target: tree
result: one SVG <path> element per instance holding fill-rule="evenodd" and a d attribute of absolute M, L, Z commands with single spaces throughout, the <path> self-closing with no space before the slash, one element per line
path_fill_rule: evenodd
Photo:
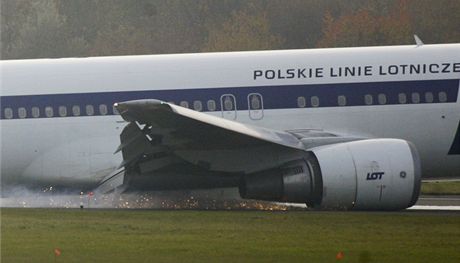
<path fill-rule="evenodd" d="M 460 1 L 450 0 L 304 0 L 143 0 L 130 1 L 121 0 L 0 0 L 0 23 L 1 59 L 13 59 L 51 57 L 152 54 L 215 51 L 248 50 L 348 46 L 405 44 L 413 43 L 412 34 L 418 34 L 425 43 L 460 42 Z"/>
<path fill-rule="evenodd" d="M 409 12 L 411 16 L 411 23 L 413 24 L 414 32 L 420 36 L 425 43 L 460 43 L 460 1 L 452 0 L 412 0 L 412 7 Z"/>
<path fill-rule="evenodd" d="M 399 0 L 390 8 L 388 13 L 378 14 L 380 10 L 376 10 L 370 6 L 361 8 L 357 11 L 350 14 L 345 14 L 335 19 L 330 13 L 326 13 L 324 17 L 323 36 L 317 43 L 317 47 L 352 46 L 392 45 L 411 43 L 412 39 L 412 25 L 410 19 L 410 15 L 408 11 L 408 0 Z"/>
<path fill-rule="evenodd" d="M 63 38 L 58 36 L 63 32 L 59 30 L 64 22 L 64 18 L 58 14 L 54 1 L 38 0 L 33 1 L 6 1 L 2 3 L 2 53 L 8 57 L 28 57 L 39 52 L 41 57 L 51 56 L 56 53 L 57 41 Z"/>
<path fill-rule="evenodd" d="M 240 10 L 232 13 L 230 18 L 223 23 L 221 27 L 217 27 L 211 28 L 206 42 L 202 50 L 205 51 L 227 51 L 250 50 L 257 50 L 278 49 L 282 46 L 283 40 L 278 36 L 271 33 L 270 28 L 270 24 L 266 12 L 257 10 L 254 8 L 247 10 Z"/>
<path fill-rule="evenodd" d="M 2 48 L 2 59 L 35 58 L 45 58 L 62 57 L 85 49 L 87 45 L 86 41 L 78 37 L 71 37 L 65 29 L 66 17 L 60 14 L 58 9 L 57 0 L 35 0 L 31 1 L 17 0 L 2 1 L 1 19 L 1 26 L 2 36 L 1 40 Z"/>

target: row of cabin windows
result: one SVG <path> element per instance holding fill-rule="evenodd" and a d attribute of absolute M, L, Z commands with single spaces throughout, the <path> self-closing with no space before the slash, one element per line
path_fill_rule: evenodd
<path fill-rule="evenodd" d="M 262 109 L 263 105 L 262 96 L 256 93 L 248 94 L 248 103 L 249 109 L 254 110 L 258 110 Z M 221 97 L 222 106 L 222 110 L 227 111 L 232 111 L 236 110 L 235 100 L 236 101 L 234 96 L 230 94 L 226 94 Z M 203 111 L 204 107 L 202 101 L 198 100 L 194 100 L 191 106 L 188 101 L 180 101 L 179 106 L 187 108 L 192 108 L 197 111 Z M 207 110 L 210 111 L 217 111 L 217 104 L 215 100 L 209 100 L 206 102 Z"/>
<path fill-rule="evenodd" d="M 202 101 L 196 100 L 192 102 L 192 108 L 197 111 L 203 111 L 203 105 Z M 207 104 L 208 111 L 216 111 L 217 108 L 216 103 L 214 100 L 209 100 L 208 99 Z M 190 108 L 189 102 L 187 101 L 180 101 L 179 104 L 179 106 L 187 108 Z M 173 103 L 172 101 L 171 103 Z"/>
<path fill-rule="evenodd" d="M 30 112 L 30 116 L 34 118 L 39 118 L 37 117 L 44 116 L 50 118 L 56 116 L 65 117 L 69 115 L 78 116 L 82 115 L 82 110 L 80 106 L 74 105 L 69 109 L 65 106 L 60 106 L 57 108 L 57 112 L 55 112 L 54 108 L 50 106 L 45 107 L 42 114 L 39 107 L 32 107 Z M 91 116 L 95 114 L 95 109 L 93 105 L 86 105 L 83 109 L 87 116 Z M 107 115 L 109 110 L 107 104 L 100 104 L 98 107 L 99 115 Z M 22 119 L 28 117 L 28 113 L 25 107 L 20 107 L 17 111 L 18 117 Z M 5 108 L 4 113 L 5 118 L 9 119 L 13 119 L 13 109 L 9 108 Z M 118 113 L 115 108 L 113 108 L 114 115 Z"/>
<path fill-rule="evenodd" d="M 78 116 L 82 114 L 81 106 L 75 105 L 71 107 L 70 112 L 66 106 L 59 106 L 56 113 L 54 112 L 54 108 L 49 106 L 44 108 L 44 116 L 51 118 L 55 116 L 65 117 L 69 115 Z M 258 110 L 263 108 L 262 96 L 256 93 L 248 94 L 248 105 L 251 110 Z M 235 101 L 236 101 L 234 96 L 230 94 L 222 95 L 221 101 L 223 106 L 222 110 L 229 111 L 236 110 Z M 217 104 L 215 100 L 208 100 L 206 104 L 208 111 L 217 111 Z M 410 94 L 410 99 L 411 103 L 421 103 L 421 95 L 416 92 Z M 86 105 L 83 109 L 87 116 L 91 116 L 95 114 L 95 109 L 93 105 Z M 347 106 L 347 98 L 344 94 L 337 97 L 337 106 Z M 365 105 L 374 105 L 374 96 L 370 94 L 366 94 L 364 97 L 364 101 Z M 378 104 L 383 105 L 387 103 L 387 95 L 382 93 L 377 95 L 377 100 Z M 401 93 L 397 95 L 399 104 L 404 104 L 408 103 L 408 99 L 406 93 Z M 313 107 L 320 107 L 320 100 L 318 96 L 312 96 L 310 99 L 310 105 Z M 198 100 L 192 102 L 192 108 L 197 111 L 203 111 L 203 103 Z M 98 106 L 99 115 L 108 115 L 108 107 L 105 103 Z M 307 101 L 305 97 L 302 96 L 297 98 L 297 103 L 298 107 L 303 108 L 307 106 Z M 32 107 L 30 113 L 33 118 L 37 118 L 41 116 L 40 109 L 39 107 Z M 431 103 L 434 101 L 434 95 L 431 91 L 424 94 L 425 103 Z M 26 108 L 20 107 L 17 112 L 19 118 L 26 118 L 28 115 Z M 13 119 L 13 109 L 9 108 L 5 108 L 4 113 L 5 118 L 9 119 Z M 447 102 L 447 93 L 442 91 L 437 94 L 440 102 Z M 190 106 L 188 101 L 182 101 L 178 104 L 183 107 L 189 108 Z M 116 108 L 112 108 L 113 114 L 118 114 Z"/>
<path fill-rule="evenodd" d="M 386 94 L 381 93 L 377 95 L 377 100 L 378 101 L 374 102 L 374 96 L 370 94 L 366 94 L 364 97 L 364 101 L 365 105 L 373 105 L 377 103 L 381 105 L 387 104 L 388 100 Z M 419 92 L 415 92 L 410 94 L 410 103 L 416 104 L 421 102 L 421 96 Z M 303 108 L 307 106 L 307 100 L 304 96 L 297 97 L 297 107 Z M 339 95 L 337 98 L 337 106 L 347 106 L 347 99 L 345 95 Z M 403 104 L 409 103 L 407 94 L 401 92 L 398 96 L 398 103 Z M 424 95 L 424 101 L 427 103 L 434 103 L 434 94 L 431 92 L 426 92 Z M 310 105 L 313 107 L 320 107 L 320 102 L 318 96 L 312 96 L 310 99 Z M 437 94 L 439 102 L 447 102 L 447 93 L 442 91 Z"/>
<path fill-rule="evenodd" d="M 65 117 L 69 115 L 78 116 L 82 115 L 82 110 L 79 105 L 75 105 L 70 108 L 70 112 L 66 106 L 59 106 L 56 114 L 53 107 L 48 106 L 44 108 L 44 116 L 50 118 L 56 116 Z M 222 97 L 223 109 L 227 111 L 231 111 L 236 109 L 235 104 L 235 97 L 232 95 L 225 95 Z M 261 108 L 262 102 L 261 94 L 251 94 L 248 98 L 251 109 L 257 110 Z M 30 117 L 36 118 L 43 116 L 39 107 L 31 107 Z M 217 111 L 217 104 L 215 100 L 208 100 L 206 104 L 208 111 Z M 93 105 L 86 105 L 83 109 L 87 116 L 91 116 L 95 114 L 95 109 Z M 194 100 L 192 106 L 195 111 L 203 111 L 203 106 L 202 101 Z M 28 117 L 27 109 L 21 106 L 18 110 L 18 117 L 22 119 Z M 99 115 L 108 115 L 108 108 L 106 104 L 99 104 Z M 4 113 L 5 118 L 9 119 L 13 118 L 13 109 L 9 108 L 5 108 Z M 183 107 L 189 108 L 190 106 L 188 101 L 182 101 L 178 104 Z M 118 114 L 116 108 L 113 108 L 114 114 Z"/>

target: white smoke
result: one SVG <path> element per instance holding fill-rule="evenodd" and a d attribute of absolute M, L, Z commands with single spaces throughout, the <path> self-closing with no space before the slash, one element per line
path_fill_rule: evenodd
<path fill-rule="evenodd" d="M 36 208 L 76 208 L 80 206 L 80 203 L 85 203 L 86 199 L 86 193 L 70 192 L 66 192 L 58 191 L 51 186 L 40 190 L 34 189 L 29 189 L 25 187 L 17 186 L 9 187 L 5 190 L 3 190 L 0 202 L 0 207 L 13 207 Z"/>

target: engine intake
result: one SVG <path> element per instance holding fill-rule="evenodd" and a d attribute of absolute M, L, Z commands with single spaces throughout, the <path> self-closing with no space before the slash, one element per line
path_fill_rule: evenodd
<path fill-rule="evenodd" d="M 290 162 L 280 167 L 259 172 L 243 177 L 239 188 L 240 194 L 243 198 L 255 199 L 273 201 L 283 201 L 303 203 L 313 198 L 315 186 L 315 179 L 306 161 L 302 159 Z"/>

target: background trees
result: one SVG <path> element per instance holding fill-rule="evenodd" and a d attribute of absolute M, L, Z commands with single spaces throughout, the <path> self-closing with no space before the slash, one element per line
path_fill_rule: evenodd
<path fill-rule="evenodd" d="M 219 27 L 211 27 L 208 33 L 207 41 L 204 44 L 203 51 L 227 51 L 250 50 L 258 50 L 277 49 L 281 48 L 283 42 L 281 37 L 271 32 L 270 27 L 270 21 L 267 14 L 267 11 L 259 9 L 255 6 L 251 6 L 250 8 L 232 12 L 229 19 L 223 22 L 223 24 Z"/>
<path fill-rule="evenodd" d="M 460 42 L 460 0 L 390 0 L 386 1 L 372 0 L 226 0 L 138 0 L 134 1 L 112 0 L 0 0 L 0 21 L 1 59 L 11 59 L 52 57 L 66 57 L 171 53 L 218 51 L 354 46 L 409 44 L 413 43 L 412 34 L 416 33 L 427 43 L 439 43 Z"/>
<path fill-rule="evenodd" d="M 348 12 L 336 17 L 327 11 L 323 19 L 323 35 L 317 44 L 320 47 L 343 46 L 353 46 L 358 43 L 363 46 L 407 44 L 411 43 L 413 31 L 412 21 L 410 19 L 408 0 L 403 0 L 392 3 L 392 5 L 382 7 L 375 4 L 371 4 L 360 8 L 353 12 Z"/>

